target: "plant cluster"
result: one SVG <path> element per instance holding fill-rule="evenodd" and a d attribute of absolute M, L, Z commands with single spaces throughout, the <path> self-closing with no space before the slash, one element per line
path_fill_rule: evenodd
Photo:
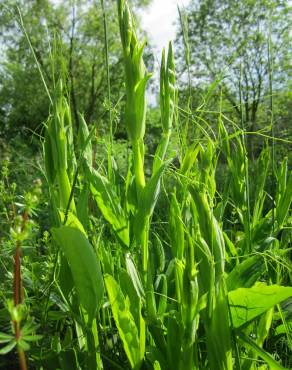
<path fill-rule="evenodd" d="M 30 224 L 38 199 L 38 186 L 25 196 L 24 204 L 18 206 L 10 233 L 10 250 L 14 252 L 14 281 L 12 302 L 3 294 L 7 305 L 3 311 L 11 327 L 0 333 L 1 353 L 6 355 L 16 347 L 21 370 L 33 366 L 39 369 L 133 369 L 176 370 L 287 369 L 292 366 L 290 353 L 292 349 L 291 320 L 291 228 L 292 175 L 286 159 L 276 165 L 267 140 L 254 166 L 255 176 L 251 176 L 245 130 L 240 128 L 219 110 L 216 132 L 202 118 L 202 111 L 192 114 L 189 124 L 195 119 L 197 138 L 185 138 L 185 123 L 179 114 L 174 57 L 171 42 L 162 55 L 160 70 L 160 93 L 161 137 L 153 157 L 151 171 L 145 172 L 145 140 L 147 105 L 144 93 L 150 76 L 143 61 L 144 43 L 139 42 L 133 17 L 126 0 L 118 0 L 118 14 L 125 75 L 125 119 L 129 147 L 126 174 L 122 175 L 115 161 L 111 134 L 107 146 L 109 153 L 106 162 L 98 162 L 94 154 L 93 141 L 96 127 L 89 127 L 80 113 L 78 132 L 74 129 L 71 109 L 62 75 L 56 80 L 52 94 L 50 115 L 45 125 L 44 158 L 50 214 L 49 229 L 40 242 L 43 247 L 37 263 L 36 256 L 26 254 L 21 267 L 21 250 L 34 233 Z M 273 193 L 269 194 L 265 188 L 272 168 Z M 2 171 L 1 189 L 7 186 L 5 165 Z M 173 147 L 177 150 L 179 160 L 174 161 Z M 6 201 L 0 204 L 2 215 L 6 208 Z M 222 189 L 216 183 L 224 177 Z M 9 203 L 15 204 L 13 191 Z M 22 279 L 21 271 L 26 272 L 26 280 Z M 12 276 L 8 269 L 4 276 Z M 30 272 L 29 261 L 33 262 Z"/>

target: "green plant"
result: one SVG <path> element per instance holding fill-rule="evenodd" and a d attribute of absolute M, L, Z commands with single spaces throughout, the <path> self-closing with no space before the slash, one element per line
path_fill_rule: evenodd
<path fill-rule="evenodd" d="M 144 44 L 139 42 L 132 14 L 126 1 L 118 0 L 118 15 L 125 72 L 125 110 L 124 121 L 128 136 L 128 156 L 124 172 L 117 165 L 110 104 L 110 136 L 104 142 L 98 141 L 98 150 L 104 144 L 106 160 L 97 160 L 93 143 L 96 127 L 87 125 L 83 115 L 79 114 L 79 128 L 75 129 L 64 70 L 55 69 L 57 54 L 52 57 L 54 87 L 47 92 L 51 99 L 51 112 L 46 122 L 43 146 L 50 215 L 49 231 L 35 244 L 45 249 L 37 256 L 27 255 L 27 263 L 32 263 L 32 273 L 23 268 L 23 280 L 20 276 L 20 251 L 28 238 L 27 229 L 37 199 L 28 193 L 17 217 L 11 217 L 9 203 L 14 201 L 15 186 L 10 185 L 7 162 L 3 166 L 0 191 L 9 187 L 9 195 L 0 200 L 1 214 L 7 218 L 4 230 L 11 219 L 16 224 L 11 235 L 12 246 L 16 245 L 14 304 L 4 295 L 6 303 L 5 313 L 13 324 L 10 331 L 0 332 L 1 352 L 7 353 L 17 346 L 23 370 L 25 353 L 30 353 L 29 360 L 35 367 L 66 369 L 153 369 L 157 370 L 234 369 L 254 370 L 268 366 L 272 369 L 287 369 L 291 364 L 285 356 L 276 357 L 277 352 L 271 344 L 280 335 L 286 347 L 291 349 L 291 314 L 286 304 L 292 295 L 291 282 L 290 237 L 291 225 L 292 177 L 286 158 L 272 172 L 277 181 L 272 197 L 267 189 L 271 165 L 275 166 L 267 143 L 254 163 L 248 160 L 247 144 L 248 136 L 244 128 L 228 118 L 221 108 L 216 114 L 218 127 L 212 128 L 204 117 L 206 104 L 192 110 L 189 103 L 187 118 L 178 114 L 178 95 L 172 43 L 162 54 L 160 69 L 160 138 L 150 166 L 146 166 L 145 143 L 147 106 L 145 92 L 150 75 L 147 71 L 143 59 Z M 219 77 L 208 90 L 206 101 L 218 86 Z M 21 283 L 28 286 L 25 300 L 21 302 Z M 107 64 L 108 98 L 111 99 L 109 69 Z M 36 335 L 36 330 L 51 332 L 50 337 Z M 173 149 L 180 153 L 180 160 L 173 160 Z M 105 8 L 103 3 L 104 31 L 107 32 Z M 38 347 L 39 343 L 48 350 L 44 353 Z M 106 56 L 108 60 L 107 38 L 105 34 Z M 36 292 L 45 287 L 43 297 Z M 224 174 L 224 183 L 220 183 L 221 170 Z M 196 137 L 185 137 L 195 131 Z M 32 350 L 27 344 L 32 341 Z"/>

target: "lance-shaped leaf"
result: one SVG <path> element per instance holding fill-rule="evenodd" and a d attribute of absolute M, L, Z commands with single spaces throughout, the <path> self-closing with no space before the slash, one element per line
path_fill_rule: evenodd
<path fill-rule="evenodd" d="M 142 360 L 140 352 L 140 346 L 138 332 L 133 316 L 130 310 L 130 303 L 129 298 L 124 296 L 118 284 L 115 280 L 111 275 L 106 274 L 104 277 L 106 287 L 114 318 L 121 339 L 128 359 L 130 363 L 132 369 L 139 369 L 141 364 Z"/>
<path fill-rule="evenodd" d="M 251 256 L 239 264 L 235 266 L 226 279 L 226 283 L 228 291 L 234 290 L 238 288 L 248 288 L 253 286 L 265 270 L 265 266 L 262 256 Z"/>
<path fill-rule="evenodd" d="M 45 163 L 46 177 L 49 184 L 51 186 L 53 185 L 56 177 L 56 169 L 54 164 L 54 160 L 52 150 L 52 145 L 50 137 L 50 135 L 47 129 L 46 130 L 45 134 L 44 149 L 44 157 Z M 48 122 L 49 126 L 50 122 Z"/>
<path fill-rule="evenodd" d="M 130 277 L 137 294 L 140 299 L 144 297 L 145 294 L 144 291 L 138 272 L 134 263 L 129 253 L 127 253 L 126 256 L 126 266 L 127 272 L 129 276 Z"/>
<path fill-rule="evenodd" d="M 170 162 L 169 160 L 163 164 L 159 168 L 145 186 L 142 191 L 139 205 L 137 214 L 135 218 L 135 229 L 138 235 L 145 225 L 146 219 L 152 216 L 155 207 L 160 191 L 160 184 L 163 173 Z"/>
<path fill-rule="evenodd" d="M 90 182 L 90 188 L 93 195 L 101 212 L 106 220 L 108 221 L 119 238 L 126 246 L 129 246 L 129 228 L 128 221 L 124 212 L 121 206 L 119 198 L 116 193 L 112 185 L 107 178 L 103 176 L 93 169 L 91 171 L 88 167 L 87 173 L 87 177 Z"/>
<path fill-rule="evenodd" d="M 216 274 L 216 278 L 218 278 L 222 275 L 224 271 L 225 247 L 223 235 L 222 231 L 218 223 L 208 202 L 206 193 L 193 184 L 189 189 L 195 204 L 202 237 L 204 238 L 214 258 Z"/>
<path fill-rule="evenodd" d="M 86 160 L 88 166 L 91 167 L 93 158 L 92 151 L 92 146 L 90 138 L 90 134 L 88 128 L 88 127 L 84 118 L 83 115 L 79 114 L 79 121 L 78 142 L 78 147 L 80 154 L 81 158 Z"/>
<path fill-rule="evenodd" d="M 76 289 L 80 303 L 88 314 L 90 323 L 96 314 L 97 310 L 101 306 L 103 298 L 103 284 L 102 275 L 99 262 L 93 250 L 93 248 L 83 233 L 78 229 L 67 226 L 64 226 L 52 229 L 52 235 L 57 244 L 60 246 L 69 264 Z"/>

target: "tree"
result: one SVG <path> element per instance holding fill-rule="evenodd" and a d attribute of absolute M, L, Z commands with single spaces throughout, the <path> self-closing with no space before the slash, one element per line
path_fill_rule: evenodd
<path fill-rule="evenodd" d="M 221 76 L 220 88 L 229 104 L 230 109 L 234 111 L 238 119 L 243 118 L 245 128 L 250 131 L 255 131 L 260 124 L 267 123 L 267 113 L 261 123 L 258 121 L 259 106 L 264 104 L 266 114 L 269 108 L 269 96 L 270 92 L 269 79 L 269 72 L 272 72 L 274 104 L 278 103 L 276 97 L 288 88 L 289 74 L 289 60 L 291 60 L 291 49 L 289 49 L 289 35 L 291 23 L 291 10 L 287 1 L 249 0 L 245 1 L 227 0 L 192 0 L 187 10 L 189 25 L 189 42 L 191 62 L 190 72 L 195 86 L 206 86 Z M 181 31 L 178 37 L 181 46 L 183 45 Z M 180 62 L 183 54 L 181 49 L 180 54 Z"/>
<path fill-rule="evenodd" d="M 111 93 L 112 101 L 108 103 L 107 77 L 103 15 L 103 11 L 99 1 L 75 0 L 57 3 L 48 0 L 26 1 L 22 0 L 18 2 L 22 15 L 24 25 L 36 55 L 46 83 L 51 91 L 53 84 L 53 77 L 51 53 L 57 44 L 57 49 L 53 58 L 59 61 L 55 73 L 66 73 L 74 121 L 78 125 L 78 111 L 82 112 L 88 122 L 98 122 L 101 132 L 107 119 L 107 112 L 111 105 L 117 102 L 122 93 L 122 84 L 123 66 L 121 62 L 121 49 L 118 34 L 118 23 L 116 15 L 116 1 L 104 1 L 107 20 L 107 28 Z M 19 16 L 14 0 L 6 2 L 0 0 L 0 37 L 4 46 L 4 55 L 0 62 L 0 86 L 1 126 L 11 133 L 12 128 L 39 132 L 41 127 L 49 112 L 49 101 L 42 83 L 38 69 L 24 33 L 19 24 Z M 134 0 L 133 6 L 147 5 L 150 0 Z"/>

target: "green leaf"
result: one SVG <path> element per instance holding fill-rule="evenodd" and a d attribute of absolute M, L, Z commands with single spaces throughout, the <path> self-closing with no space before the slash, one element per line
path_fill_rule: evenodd
<path fill-rule="evenodd" d="M 214 257 L 216 277 L 217 281 L 221 275 L 222 275 L 224 271 L 225 261 L 225 246 L 223 234 L 222 230 L 217 220 L 214 215 L 213 210 L 210 206 L 207 195 L 205 190 L 201 190 L 198 186 L 194 185 L 189 186 L 189 190 L 194 201 L 196 208 L 198 220 L 202 237 L 204 238 L 211 252 Z"/>
<path fill-rule="evenodd" d="M 124 211 L 121 206 L 119 198 L 114 189 L 114 188 L 107 178 L 106 178 L 93 169 L 92 170 L 88 170 L 87 174 L 90 181 L 90 188 L 93 195 L 101 212 L 106 220 L 108 221 L 119 238 L 126 246 L 129 246 L 129 227 L 127 218 Z"/>
<path fill-rule="evenodd" d="M 161 274 L 159 279 L 158 284 L 157 290 L 159 294 L 158 297 L 159 301 L 158 306 L 158 312 L 157 310 L 158 316 L 162 317 L 165 313 L 167 308 L 167 298 L 168 288 L 167 279 L 165 275 L 166 274 Z"/>
<path fill-rule="evenodd" d="M 138 273 L 135 265 L 129 253 L 127 253 L 126 256 L 126 265 L 127 271 L 132 281 L 134 287 L 139 298 L 141 299 L 145 295 L 143 287 Z"/>
<path fill-rule="evenodd" d="M 251 288 L 239 288 L 228 293 L 229 302 L 231 311 L 233 326 L 235 328 L 239 328 L 248 323 L 279 303 L 292 296 L 292 288 L 275 285 L 268 286 L 263 283 L 258 283 Z"/>
<path fill-rule="evenodd" d="M 47 129 L 45 134 L 44 149 L 44 156 L 46 175 L 48 183 L 52 186 L 56 177 L 56 170 L 54 166 L 54 161 L 52 151 L 52 146 L 49 132 Z"/>
<path fill-rule="evenodd" d="M 103 290 L 102 275 L 99 262 L 93 250 L 93 248 L 83 233 L 78 229 L 66 226 L 51 229 L 53 237 L 62 250 L 68 261 L 81 305 L 87 312 L 89 316 L 89 321 L 93 320 L 97 310 L 101 306 L 103 297 Z"/>
<path fill-rule="evenodd" d="M 0 343 L 5 343 L 10 341 L 15 338 L 14 337 L 14 336 L 10 334 L 5 334 L 7 333 L 0 332 Z"/>
<path fill-rule="evenodd" d="M 169 369 L 175 370 L 180 368 L 181 360 L 181 347 L 180 343 L 182 343 L 182 326 L 179 320 L 178 316 L 180 315 L 174 310 L 168 318 L 167 329 L 167 355 L 168 359 Z"/>
<path fill-rule="evenodd" d="M 186 152 L 184 156 L 181 164 L 180 171 L 182 175 L 188 175 L 186 174 L 190 171 L 194 164 L 197 159 L 197 157 L 199 153 L 200 146 L 195 142 L 190 146 L 186 148 Z"/>
<path fill-rule="evenodd" d="M 70 226 L 70 227 L 78 229 L 86 236 L 87 236 L 83 226 L 82 224 L 76 216 L 70 211 L 68 211 L 67 217 L 66 226 Z M 65 215 L 64 212 L 60 211 L 59 211 L 61 222 L 63 223 L 65 219 Z"/>
<path fill-rule="evenodd" d="M 24 351 L 28 351 L 30 348 L 29 342 L 28 344 L 24 339 L 20 339 L 18 342 L 18 346 Z"/>
<path fill-rule="evenodd" d="M 153 74 L 150 73 L 146 74 L 144 78 L 139 81 L 134 90 L 135 102 L 135 127 L 128 127 L 129 136 L 134 140 L 134 139 L 138 140 L 143 138 L 145 132 L 146 112 L 146 107 L 145 96 L 146 86 L 149 79 L 150 79 L 152 75 Z"/>
<path fill-rule="evenodd" d="M 77 208 L 77 212 L 78 218 L 81 222 L 84 228 L 87 229 L 89 222 L 89 209 L 88 205 L 89 197 L 90 190 L 88 185 L 86 184 L 81 191 L 81 192 L 78 198 Z"/>
<path fill-rule="evenodd" d="M 144 219 L 146 217 L 151 217 L 153 212 L 159 195 L 160 189 L 160 184 L 161 178 L 166 168 L 171 161 L 170 160 L 163 163 L 160 167 L 151 178 L 146 185 L 143 190 L 141 197 L 141 202 L 139 205 L 139 209 L 136 218 L 137 227 L 139 227 L 139 221 Z"/>
<path fill-rule="evenodd" d="M 171 131 L 170 131 L 163 133 L 159 143 L 156 149 L 154 156 L 153 162 L 152 175 L 156 173 L 157 169 L 158 171 L 160 167 L 164 161 L 164 159 L 166 155 L 171 135 Z"/>
<path fill-rule="evenodd" d="M 286 324 L 287 325 L 282 324 L 276 327 L 275 332 L 276 337 L 278 335 L 290 335 L 291 337 L 292 329 L 292 323 L 290 322 Z M 288 328 L 288 333 L 287 331 Z"/>
<path fill-rule="evenodd" d="M 156 359 L 153 365 L 153 369 L 156 370 L 161 370 L 161 367 L 158 361 Z"/>
<path fill-rule="evenodd" d="M 165 253 L 164 248 L 162 244 L 162 242 L 158 234 L 153 234 L 155 235 L 155 239 L 153 242 L 153 262 L 152 264 L 157 274 L 161 273 L 164 271 L 165 267 L 165 262 L 166 264 L 165 257 Z"/>
<path fill-rule="evenodd" d="M 121 268 L 118 272 L 118 276 L 119 286 L 122 292 L 125 297 L 129 297 L 130 306 L 129 307 L 131 313 L 135 321 L 137 329 L 138 328 L 140 327 L 140 321 L 144 319 L 142 318 L 141 313 L 141 301 L 139 297 L 138 296 L 132 281 L 129 275 L 125 269 Z"/>
<path fill-rule="evenodd" d="M 282 195 L 281 193 L 281 198 L 276 208 L 276 217 L 280 228 L 284 223 L 287 215 L 291 204 L 292 198 L 292 172 L 291 172 L 288 179 L 286 188 L 284 193 Z"/>
<path fill-rule="evenodd" d="M 93 157 L 92 152 L 92 146 L 91 141 L 89 136 L 90 134 L 85 120 L 83 116 L 79 113 L 79 121 L 78 142 L 78 148 L 82 159 L 85 159 L 88 166 L 92 166 Z"/>
<path fill-rule="evenodd" d="M 201 294 L 207 293 L 208 297 L 208 305 L 211 310 L 212 302 L 214 285 L 215 277 L 215 269 L 214 258 L 205 240 L 200 236 L 199 236 L 195 244 L 195 249 L 194 249 L 196 261 L 198 261 L 198 266 L 199 272 L 198 277 L 198 281 L 200 288 Z"/>
<path fill-rule="evenodd" d="M 11 351 L 16 345 L 16 342 L 17 341 L 13 340 L 5 346 L 0 349 L 0 355 L 4 355 Z"/>
<path fill-rule="evenodd" d="M 177 200 L 175 192 L 171 196 L 169 216 L 169 231 L 171 243 L 173 257 L 180 259 L 182 259 L 184 254 L 184 229 L 185 227 L 183 221 L 182 222 L 181 208 Z"/>
<path fill-rule="evenodd" d="M 23 336 L 23 339 L 26 341 L 31 341 L 29 342 L 37 341 L 43 338 L 43 337 L 44 336 L 40 335 L 34 334 L 36 335 L 29 335 Z"/>
<path fill-rule="evenodd" d="M 138 334 L 138 330 L 135 323 L 134 319 L 130 311 L 130 305 L 129 298 L 124 296 L 119 286 L 115 280 L 111 275 L 105 274 L 104 279 L 115 322 L 117 327 L 128 359 L 133 369 L 139 369 L 142 361 L 140 354 L 140 346 Z"/>
<path fill-rule="evenodd" d="M 251 256 L 239 264 L 235 266 L 228 276 L 226 280 L 227 288 L 229 292 L 238 288 L 248 288 L 253 286 L 265 270 L 265 265 L 262 257 L 258 256 Z"/>

